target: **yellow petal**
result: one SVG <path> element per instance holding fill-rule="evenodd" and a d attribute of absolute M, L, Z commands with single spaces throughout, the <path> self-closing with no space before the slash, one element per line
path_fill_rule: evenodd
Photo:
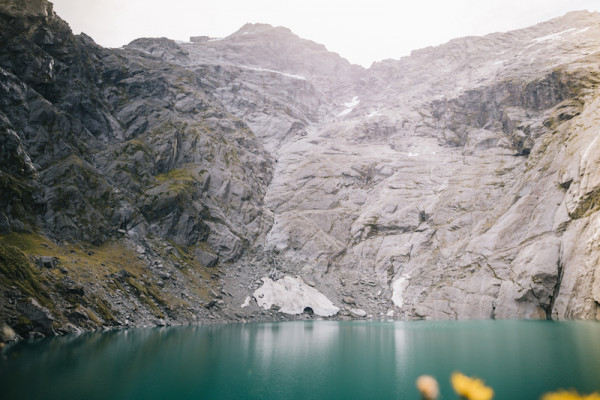
<path fill-rule="evenodd" d="M 595 392 L 589 395 L 585 396 L 579 395 L 578 392 L 571 390 L 572 391 L 560 390 L 553 393 L 548 393 L 543 396 L 540 400 L 600 400 L 600 394 Z"/>
<path fill-rule="evenodd" d="M 454 389 L 457 394 L 469 400 L 490 400 L 493 398 L 494 392 L 490 387 L 487 387 L 481 379 L 468 377 L 461 373 L 456 372 L 451 375 L 451 382 Z"/>

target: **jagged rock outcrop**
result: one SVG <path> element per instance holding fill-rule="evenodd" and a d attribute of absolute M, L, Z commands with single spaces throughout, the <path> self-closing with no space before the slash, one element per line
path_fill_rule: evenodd
<path fill-rule="evenodd" d="M 250 23 L 224 39 L 193 37 L 190 43 L 177 43 L 165 38 L 136 40 L 121 49 L 103 49 L 85 35 L 74 36 L 47 1 L 0 1 L 0 307 L 5 320 L 22 336 L 30 332 L 48 334 L 106 327 L 225 320 L 286 318 L 287 314 L 385 318 L 567 318 L 600 319 L 600 278 L 597 248 L 600 181 L 596 172 L 600 70 L 600 15 L 580 11 L 519 31 L 453 40 L 442 46 L 419 50 L 400 60 L 385 60 L 365 70 L 281 27 Z M 43 257 L 54 261 L 50 268 L 36 264 Z"/>
<path fill-rule="evenodd" d="M 0 6 L 0 71 L 2 75 L 0 120 L 2 124 L 0 190 L 2 234 L 8 234 L 7 246 L 21 234 L 45 244 L 43 235 L 59 243 L 73 242 L 102 246 L 116 241 L 123 245 L 120 250 L 135 257 L 138 246 L 150 249 L 137 258 L 150 269 L 145 273 L 115 261 L 115 268 L 129 267 L 127 279 L 116 285 L 125 286 L 111 299 L 113 290 L 104 282 L 88 282 L 102 286 L 91 300 L 68 298 L 64 307 L 86 305 L 96 309 L 95 321 L 108 324 L 140 324 L 150 322 L 170 309 L 172 320 L 191 321 L 207 301 L 207 288 L 193 294 L 186 290 L 205 275 L 203 262 L 213 267 L 215 258 L 226 263 L 236 259 L 269 229 L 271 217 L 262 206 L 264 194 L 272 175 L 272 157 L 244 122 L 227 111 L 214 96 L 214 90 L 201 73 L 170 64 L 166 67 L 156 55 L 132 49 L 108 50 L 97 46 L 89 37 L 72 35 L 68 25 L 54 14 L 50 2 L 34 2 L 25 10 L 8 0 Z M 60 280 L 42 271 L 42 286 L 49 286 L 49 302 L 60 303 L 64 300 Z M 159 294 L 158 290 L 180 296 L 181 290 L 183 285 L 189 310 L 177 309 Z M 7 315 L 18 312 L 15 306 L 24 297 L 33 295 L 34 290 L 21 290 L 10 295 Z M 148 315 L 118 317 L 106 311 L 112 309 L 126 315 L 139 306 L 149 309 Z M 46 256 L 38 246 L 28 249 L 21 247 L 31 257 Z M 196 269 L 187 276 L 179 276 L 184 283 L 164 277 L 181 275 L 180 269 Z M 157 41 L 165 50 L 160 56 L 170 55 L 168 44 L 178 47 L 173 41 Z M 51 312 L 64 315 L 70 314 L 58 305 Z M 64 265 L 66 273 L 73 274 L 76 266 Z M 160 254 L 165 247 L 173 249 L 165 256 Z M 47 12 L 37 12 L 41 3 Z M 173 272 L 165 272 L 155 266 L 168 268 Z M 107 276 L 115 272 L 103 267 Z M 25 321 L 21 325 L 29 329 L 32 325 Z M 201 252 L 205 257 L 193 257 Z"/>

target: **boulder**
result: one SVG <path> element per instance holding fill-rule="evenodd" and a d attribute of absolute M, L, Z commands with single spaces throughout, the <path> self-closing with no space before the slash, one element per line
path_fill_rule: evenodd
<path fill-rule="evenodd" d="M 68 317 L 72 322 L 76 323 L 80 323 L 89 320 L 89 310 L 81 305 L 78 305 L 75 310 L 72 311 L 68 316 Z"/>
<path fill-rule="evenodd" d="M 45 307 L 40 305 L 36 299 L 32 298 L 28 298 L 28 299 L 17 304 L 17 309 L 28 319 L 33 323 L 35 331 L 47 336 L 52 336 L 56 335 L 53 326 L 54 318 L 51 312 Z"/>
<path fill-rule="evenodd" d="M 58 260 L 57 258 L 48 256 L 42 256 L 38 258 L 38 265 L 41 267 L 50 269 L 55 267 Z"/>
<path fill-rule="evenodd" d="M 367 316 L 367 312 L 362 309 L 356 309 L 352 308 L 354 309 L 350 309 L 350 312 L 354 315 L 358 317 L 364 318 L 363 317 Z"/>
<path fill-rule="evenodd" d="M 216 255 L 207 251 L 199 249 L 196 249 L 195 253 L 198 260 L 201 264 L 207 267 L 212 268 L 216 266 L 220 258 Z"/>

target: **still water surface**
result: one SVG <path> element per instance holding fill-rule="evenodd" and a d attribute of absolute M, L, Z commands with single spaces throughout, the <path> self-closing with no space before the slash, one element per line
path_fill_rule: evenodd
<path fill-rule="evenodd" d="M 431 374 L 440 381 L 443 399 L 455 399 L 449 383 L 449 375 L 456 370 L 482 378 L 496 390 L 496 399 L 537 399 L 546 391 L 561 388 L 575 388 L 582 392 L 600 391 L 600 323 L 581 322 L 521 321 L 411 322 L 356 322 L 315 321 L 276 323 L 215 325 L 211 326 L 144 329 L 62 337 L 15 344 L 7 348 L 0 359 L 0 399 L 255 399 L 419 399 L 414 383 L 420 374 Z"/>

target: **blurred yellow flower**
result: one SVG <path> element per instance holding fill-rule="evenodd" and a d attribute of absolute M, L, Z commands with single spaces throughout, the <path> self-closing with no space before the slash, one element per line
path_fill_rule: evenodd
<path fill-rule="evenodd" d="M 494 397 L 494 392 L 492 388 L 485 386 L 484 382 L 481 379 L 468 377 L 463 374 L 455 371 L 451 376 L 451 383 L 456 393 L 462 397 L 469 400 L 490 400 Z"/>
<path fill-rule="evenodd" d="M 416 385 L 423 399 L 428 400 L 436 400 L 439 395 L 439 387 L 438 383 L 434 377 L 427 375 L 422 375 L 416 380 Z"/>
<path fill-rule="evenodd" d="M 586 396 L 580 395 L 575 391 L 560 390 L 553 393 L 548 393 L 543 396 L 541 400 L 600 400 L 600 394 L 595 392 Z"/>

